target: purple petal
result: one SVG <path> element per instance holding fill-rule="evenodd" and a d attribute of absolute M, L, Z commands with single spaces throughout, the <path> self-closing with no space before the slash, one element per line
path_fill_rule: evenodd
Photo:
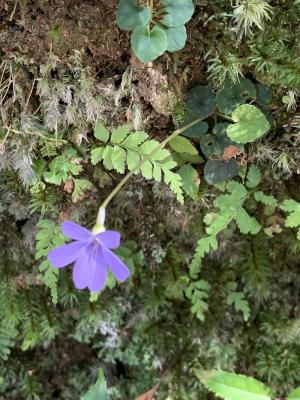
<path fill-rule="evenodd" d="M 87 247 L 83 249 L 81 254 L 77 259 L 74 266 L 73 271 L 73 278 L 74 284 L 77 289 L 83 289 L 87 287 L 89 283 L 89 264 L 88 245 Z"/>
<path fill-rule="evenodd" d="M 130 272 L 126 265 L 113 253 L 109 250 L 104 248 L 102 249 L 104 257 L 105 260 L 112 272 L 118 280 L 122 282 L 126 280 L 130 275 Z"/>
<path fill-rule="evenodd" d="M 97 292 L 101 290 L 104 286 L 106 282 L 107 276 L 107 268 L 104 262 L 102 251 L 101 247 L 94 247 L 92 252 L 89 255 L 89 263 L 88 268 L 89 274 L 88 281 L 88 287 L 91 292 Z"/>
<path fill-rule="evenodd" d="M 82 241 L 87 240 L 92 237 L 92 232 L 91 232 L 85 228 L 80 225 L 70 221 L 67 221 L 62 224 L 62 230 L 65 236 L 75 240 L 79 240 Z"/>
<path fill-rule="evenodd" d="M 87 246 L 86 242 L 71 242 L 73 243 L 66 244 L 54 249 L 50 251 L 49 250 L 48 257 L 49 261 L 53 264 L 54 267 L 59 268 L 64 267 L 74 262 L 80 255 L 85 246 Z"/>
<path fill-rule="evenodd" d="M 96 235 L 96 236 L 99 241 L 103 246 L 108 248 L 111 249 L 115 249 L 119 247 L 120 246 L 120 242 L 121 236 L 119 232 L 115 231 L 105 231 L 103 232 Z"/>

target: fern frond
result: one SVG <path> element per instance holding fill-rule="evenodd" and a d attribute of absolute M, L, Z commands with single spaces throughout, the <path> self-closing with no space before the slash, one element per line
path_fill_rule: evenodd
<path fill-rule="evenodd" d="M 137 164 L 141 161 L 142 158 L 149 157 L 149 159 L 143 163 L 136 173 L 141 173 L 145 179 L 153 179 L 159 183 L 163 177 L 164 181 L 176 195 L 179 202 L 183 203 L 182 181 L 181 176 L 172 170 L 178 165 L 172 158 L 171 153 L 166 149 L 162 148 L 158 150 L 152 155 L 150 154 L 161 144 L 157 141 L 152 139 L 148 140 L 148 134 L 144 132 L 135 132 L 131 133 L 129 125 L 124 125 L 114 129 L 110 135 L 103 125 L 97 123 L 94 134 L 96 138 L 103 142 L 102 146 L 92 150 L 91 155 L 92 164 L 95 165 L 102 161 L 104 166 L 109 170 L 115 170 L 120 173 L 124 174 L 126 166 L 130 171 L 136 168 Z"/>

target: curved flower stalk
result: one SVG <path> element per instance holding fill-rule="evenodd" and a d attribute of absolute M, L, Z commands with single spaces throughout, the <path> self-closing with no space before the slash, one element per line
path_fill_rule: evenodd
<path fill-rule="evenodd" d="M 79 289 L 83 289 L 87 288 L 92 292 L 99 292 L 105 285 L 107 277 L 108 267 L 115 277 L 121 282 L 125 281 L 130 275 L 130 271 L 127 267 L 111 250 L 118 248 L 120 245 L 120 234 L 116 231 L 106 231 L 104 226 L 105 216 L 105 210 L 108 204 L 136 171 L 158 151 L 164 147 L 168 142 L 186 130 L 200 122 L 203 118 L 198 118 L 181 128 L 175 131 L 155 148 L 150 154 L 146 156 L 125 176 L 104 201 L 100 207 L 95 225 L 91 231 L 78 224 L 69 221 L 62 223 L 62 230 L 65 236 L 74 240 L 74 241 L 54 249 L 48 253 L 48 259 L 55 268 L 61 268 L 74 263 L 73 272 L 73 279 L 75 287 Z"/>

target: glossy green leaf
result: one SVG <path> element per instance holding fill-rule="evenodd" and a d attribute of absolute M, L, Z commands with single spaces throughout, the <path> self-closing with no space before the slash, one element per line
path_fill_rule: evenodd
<path fill-rule="evenodd" d="M 207 123 L 203 121 L 201 121 L 199 122 L 190 128 L 183 132 L 185 133 L 181 134 L 187 137 L 197 139 L 201 138 L 203 134 L 207 133 L 208 129 L 209 128 Z M 182 127 L 186 125 L 193 120 L 197 118 L 191 118 L 189 119 L 185 119 L 180 125 L 180 127 Z"/>
<path fill-rule="evenodd" d="M 202 135 L 200 142 L 201 149 L 204 154 L 209 158 L 222 158 L 224 151 L 227 147 L 231 145 L 237 147 L 241 151 L 243 150 L 243 146 L 231 140 L 227 135 L 226 130 L 230 123 L 220 123 L 215 125 L 214 129 L 212 134 Z"/>
<path fill-rule="evenodd" d="M 165 52 L 167 48 L 167 36 L 164 30 L 158 27 L 159 26 L 154 26 L 152 30 L 147 26 L 146 27 L 142 26 L 135 29 L 132 34 L 131 39 L 131 43 L 132 49 L 137 58 L 142 62 L 146 62 L 151 61 L 157 58 Z"/>
<path fill-rule="evenodd" d="M 300 400 L 300 387 L 295 388 L 289 395 L 288 394 L 287 400 Z"/>
<path fill-rule="evenodd" d="M 206 118 L 213 114 L 216 108 L 215 95 L 212 89 L 209 85 L 205 86 L 199 85 L 192 88 L 188 93 L 186 104 L 187 111 L 188 115 L 198 118 Z"/>
<path fill-rule="evenodd" d="M 257 97 L 256 101 L 261 104 L 265 106 L 269 106 L 271 104 L 272 100 L 272 93 L 271 89 L 266 86 L 262 84 L 256 84 Z"/>
<path fill-rule="evenodd" d="M 232 117 L 235 123 L 228 126 L 227 133 L 230 139 L 235 141 L 238 143 L 246 143 L 255 141 L 261 137 L 270 129 L 270 125 L 268 121 L 262 112 L 256 107 L 248 104 L 245 104 L 240 106 L 233 112 Z"/>
<path fill-rule="evenodd" d="M 218 396 L 226 400 L 271 400 L 271 389 L 269 388 L 261 382 L 251 377 L 240 375 L 219 370 L 211 371 L 207 371 L 195 370 L 195 373 L 198 379 L 202 382 L 204 386 Z"/>
<path fill-rule="evenodd" d="M 194 12 L 194 7 L 193 0 L 161 0 L 161 4 L 165 6 L 164 10 L 166 13 L 162 21 L 163 24 L 168 27 L 178 27 L 183 25 L 190 20 Z"/>
<path fill-rule="evenodd" d="M 200 180 L 198 172 L 192 167 L 189 165 L 183 165 L 179 170 L 178 172 L 181 177 L 182 181 L 182 188 L 194 201 L 195 199 L 196 201 L 199 190 Z"/>
<path fill-rule="evenodd" d="M 240 81 L 234 85 L 231 81 L 227 81 L 224 86 L 224 88 L 219 91 L 216 96 L 216 103 L 219 110 L 223 113 L 230 115 L 239 105 L 243 104 L 246 100 L 250 98 L 255 99 L 257 94 L 256 93 L 256 89 L 254 84 L 249 80 L 245 78 L 240 78 Z"/>
<path fill-rule="evenodd" d="M 179 153 L 187 153 L 193 155 L 197 155 L 198 153 L 197 149 L 195 148 L 189 140 L 181 136 L 177 136 L 169 142 L 170 145 L 173 150 Z"/>
<path fill-rule="evenodd" d="M 204 176 L 207 183 L 212 184 L 220 183 L 230 179 L 238 174 L 238 165 L 236 160 L 232 159 L 227 162 L 220 160 L 208 160 L 205 165 L 204 170 Z"/>
<path fill-rule="evenodd" d="M 210 158 L 214 158 L 218 157 L 223 154 L 222 153 L 221 147 L 217 137 L 215 135 L 211 134 L 206 134 L 201 137 L 200 142 L 200 146 L 202 151 L 205 155 L 206 157 Z"/>
<path fill-rule="evenodd" d="M 186 29 L 184 25 L 178 27 L 172 28 L 168 28 L 162 27 L 166 33 L 167 37 L 167 42 L 168 42 L 167 46 L 167 50 L 171 52 L 173 52 L 181 50 L 185 45 L 187 37 Z"/>
<path fill-rule="evenodd" d="M 186 125 L 199 118 L 204 119 L 213 114 L 215 107 L 215 96 L 210 86 L 204 86 L 200 85 L 191 89 L 188 94 L 186 104 L 186 112 L 183 121 L 180 126 L 182 127 Z M 195 138 L 199 138 L 208 131 L 208 124 L 203 121 L 199 121 L 199 122 L 184 132 L 183 135 L 187 137 Z"/>
<path fill-rule="evenodd" d="M 125 30 L 133 30 L 140 26 L 144 26 L 150 21 L 151 17 L 151 12 L 149 7 L 145 7 L 138 5 L 138 1 L 134 0 L 120 0 L 118 6 L 116 17 L 116 21 L 119 28 Z"/>
<path fill-rule="evenodd" d="M 100 369 L 97 381 L 81 399 L 82 400 L 108 400 L 107 386 L 106 383 L 103 371 L 104 370 Z"/>

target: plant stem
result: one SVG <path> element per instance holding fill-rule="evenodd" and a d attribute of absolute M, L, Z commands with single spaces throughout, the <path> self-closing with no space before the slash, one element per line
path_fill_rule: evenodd
<path fill-rule="evenodd" d="M 5 127 L 1 127 L 4 129 L 20 135 L 26 136 L 27 133 L 31 135 L 35 135 L 47 141 L 58 143 L 58 142 L 63 143 L 67 143 L 67 141 L 62 139 L 54 139 L 50 137 L 48 137 L 37 131 L 27 131 L 23 132 L 19 130 L 6 126 L 3 126 Z"/>
<path fill-rule="evenodd" d="M 215 115 L 227 120 L 231 122 L 234 122 L 234 120 L 230 117 L 222 113 L 216 112 L 215 111 Z"/>
<path fill-rule="evenodd" d="M 177 136 L 195 125 L 199 122 L 203 120 L 205 118 L 199 118 L 179 129 L 175 131 L 168 137 L 164 140 L 148 155 L 141 159 L 139 163 L 125 176 L 113 190 L 100 206 L 100 210 L 102 208 L 106 208 L 109 203 L 113 198 L 132 176 L 135 172 L 139 170 L 142 165 L 147 161 L 151 159 L 154 154 L 161 149 L 165 147 L 165 145 Z"/>

